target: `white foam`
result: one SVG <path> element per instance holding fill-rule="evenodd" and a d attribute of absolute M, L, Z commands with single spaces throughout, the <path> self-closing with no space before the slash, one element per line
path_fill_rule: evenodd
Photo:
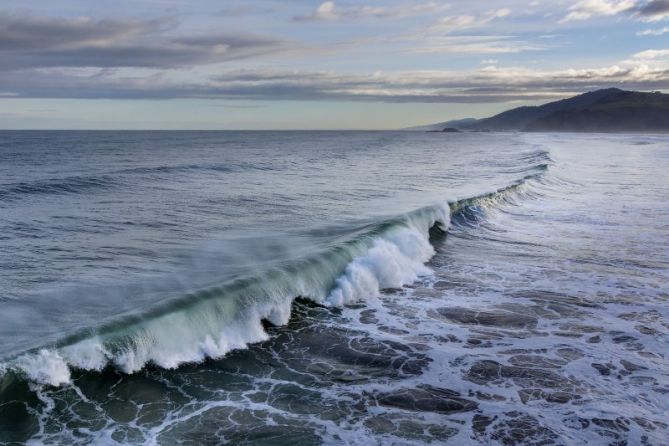
<path fill-rule="evenodd" d="M 131 373 L 141 370 L 146 364 L 151 363 L 163 368 L 175 368 L 184 363 L 199 362 L 208 357 L 218 359 L 233 350 L 246 348 L 250 344 L 260 342 L 269 339 L 261 323 L 262 316 L 252 311 L 246 318 L 237 319 L 234 312 L 229 313 L 229 318 L 222 317 L 221 313 L 208 313 L 205 309 L 194 314 L 179 312 L 167 315 L 147 322 L 132 335 L 133 342 L 113 357 L 114 364 L 124 372 Z"/>
<path fill-rule="evenodd" d="M 94 337 L 63 348 L 60 352 L 67 363 L 75 368 L 89 370 L 101 370 L 107 365 L 109 354 L 98 337 Z"/>
<path fill-rule="evenodd" d="M 422 232 L 412 227 L 406 227 L 394 231 L 383 238 L 376 240 L 372 248 L 364 255 L 356 259 L 348 265 L 343 275 L 337 279 L 336 286 L 328 295 L 325 302 L 334 306 L 340 306 L 360 300 L 377 297 L 383 288 L 398 288 L 416 281 L 419 276 L 431 274 L 431 270 L 424 265 L 435 253 L 434 249 L 429 242 L 428 230 Z"/>
<path fill-rule="evenodd" d="M 66 362 L 60 354 L 53 350 L 43 349 L 34 354 L 27 354 L 18 359 L 15 366 L 22 371 L 32 381 L 41 384 L 46 384 L 54 386 L 59 386 L 70 382 L 70 371 Z"/>

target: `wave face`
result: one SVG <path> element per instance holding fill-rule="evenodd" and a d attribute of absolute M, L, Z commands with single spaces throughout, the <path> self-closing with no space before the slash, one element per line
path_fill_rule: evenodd
<path fill-rule="evenodd" d="M 94 336 L 89 330 L 71 335 L 56 348 L 44 348 L 20 356 L 4 365 L 5 370 L 18 371 L 36 383 L 57 386 L 70 383 L 72 369 L 99 371 L 110 365 L 125 373 L 136 373 L 148 365 L 171 369 L 183 364 L 224 357 L 228 353 L 268 339 L 264 323 L 280 326 L 288 323 L 295 298 L 307 299 L 319 305 L 339 307 L 377 298 L 384 289 L 399 289 L 431 274 L 431 269 L 425 265 L 436 252 L 430 241 L 431 230 L 447 233 L 453 214 L 460 223 L 481 217 L 487 208 L 518 194 L 526 182 L 541 175 L 547 167 L 541 164 L 534 167 L 535 172 L 502 189 L 478 196 L 420 209 L 366 228 L 346 243 L 280 268 L 274 268 L 261 275 L 238 279 L 220 286 L 200 290 L 151 309 L 138 316 L 118 319 L 109 324 L 96 327 Z"/>
<path fill-rule="evenodd" d="M 0 191 L 0 321 L 0 443 L 71 444 L 170 444 L 175 442 L 251 444 L 395 444 L 462 443 L 513 444 L 526 437 L 543 444 L 619 442 L 661 444 L 667 434 L 665 422 L 667 311 L 666 184 L 658 180 L 666 169 L 666 137 L 480 134 L 254 132 L 18 133 L 0 146 Z M 653 217 L 630 221 L 629 215 Z"/>
<path fill-rule="evenodd" d="M 377 225 L 343 245 L 280 268 L 272 269 L 261 275 L 235 280 L 219 287 L 207 288 L 171 301 L 168 305 L 155 307 L 140 316 L 115 320 L 112 324 L 96 327 L 96 335 L 85 332 L 72 335 L 76 342 L 66 341 L 64 346 L 53 349 L 43 349 L 23 355 L 8 363 L 6 368 L 21 371 L 34 382 L 58 386 L 70 382 L 70 369 L 101 370 L 110 364 L 125 373 L 135 373 L 150 364 L 164 368 L 174 368 L 184 363 L 199 362 L 207 358 L 221 358 L 229 352 L 269 339 L 262 322 L 266 321 L 274 325 L 285 325 L 290 317 L 293 299 L 302 297 L 321 305 L 339 307 L 359 301 L 378 297 L 383 289 L 400 288 L 431 272 L 424 264 L 435 254 L 429 239 L 429 230 L 435 226 L 444 231 L 449 227 L 449 206 L 445 205 L 421 209 L 405 216 Z"/>

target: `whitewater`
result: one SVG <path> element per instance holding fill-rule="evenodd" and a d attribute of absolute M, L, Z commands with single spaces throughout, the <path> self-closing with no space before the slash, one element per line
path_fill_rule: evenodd
<path fill-rule="evenodd" d="M 669 138 L 661 135 L 492 134 L 436 134 L 412 132 L 0 132 L 0 443 L 132 444 L 221 443 L 248 444 L 450 444 L 662 444 L 669 433 L 669 362 L 665 356 L 668 337 L 669 221 Z"/>

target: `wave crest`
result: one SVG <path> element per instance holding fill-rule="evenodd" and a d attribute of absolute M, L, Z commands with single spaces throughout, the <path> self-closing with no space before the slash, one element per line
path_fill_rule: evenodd
<path fill-rule="evenodd" d="M 70 382 L 70 369 L 100 370 L 111 365 L 126 373 L 138 372 L 149 363 L 164 368 L 174 368 L 184 363 L 198 362 L 208 358 L 219 358 L 234 350 L 269 339 L 262 322 L 267 321 L 275 325 L 284 325 L 290 319 L 292 302 L 299 297 L 327 306 L 341 306 L 365 299 L 376 299 L 384 288 L 400 288 L 431 272 L 425 264 L 436 252 L 430 242 L 430 232 L 435 227 L 447 232 L 452 218 L 457 223 L 457 216 L 469 209 L 491 206 L 499 200 L 507 200 L 509 194 L 516 193 L 526 181 L 541 174 L 542 170 L 517 183 L 489 194 L 420 209 L 406 215 L 376 225 L 347 243 L 284 267 L 271 270 L 256 276 L 239 279 L 225 285 L 193 293 L 137 316 L 73 336 L 58 346 L 27 353 L 4 364 L 6 371 L 18 372 L 33 382 L 57 386 Z"/>

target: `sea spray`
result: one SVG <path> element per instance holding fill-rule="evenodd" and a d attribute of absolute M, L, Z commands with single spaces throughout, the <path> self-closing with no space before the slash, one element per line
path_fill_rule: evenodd
<path fill-rule="evenodd" d="M 445 231 L 450 223 L 448 203 L 420 209 L 406 215 L 383 222 L 342 246 L 283 268 L 277 268 L 255 277 L 237 280 L 229 284 L 191 294 L 180 300 L 137 317 L 98 329 L 97 333 L 58 347 L 25 354 L 10 362 L 8 368 L 20 371 L 32 382 L 57 386 L 70 382 L 70 369 L 94 370 L 99 371 L 110 364 L 125 373 L 134 373 L 149 364 L 168 369 L 187 363 L 199 362 L 207 358 L 219 358 L 234 350 L 246 348 L 250 344 L 268 340 L 268 335 L 263 326 L 263 320 L 279 326 L 286 324 L 290 318 L 292 301 L 298 297 L 307 298 L 318 304 L 339 307 L 356 301 L 378 297 L 381 289 L 402 287 L 429 273 L 430 269 L 424 265 L 435 253 L 429 241 L 430 228 L 436 226 Z"/>
<path fill-rule="evenodd" d="M 134 373 L 151 364 L 168 370 L 183 364 L 200 362 L 207 358 L 220 358 L 231 352 L 268 339 L 263 320 L 278 326 L 288 323 L 293 301 L 300 296 L 320 305 L 340 307 L 354 302 L 378 297 L 382 289 L 403 287 L 432 272 L 425 264 L 436 253 L 430 242 L 430 230 L 435 227 L 446 233 L 451 223 L 470 211 L 483 212 L 500 201 L 509 200 L 513 194 L 521 194 L 526 181 L 537 178 L 546 170 L 542 165 L 537 172 L 494 192 L 443 204 L 421 208 L 402 216 L 384 221 L 367 229 L 353 239 L 330 250 L 254 276 L 235 280 L 227 284 L 193 293 L 148 311 L 141 317 L 135 316 L 98 328 L 96 332 L 72 336 L 76 341 L 24 354 L 2 366 L 7 370 L 17 370 L 33 382 L 57 386 L 70 382 L 70 369 L 99 371 L 110 365 L 125 373 Z"/>
<path fill-rule="evenodd" d="M 410 226 L 394 231 L 383 238 L 376 240 L 366 254 L 356 259 L 347 266 L 344 274 L 337 279 L 335 288 L 331 291 L 326 299 L 327 303 L 336 306 L 340 306 L 357 301 L 378 296 L 383 288 L 399 288 L 414 281 L 421 275 L 429 274 L 431 270 L 424 265 L 434 254 L 434 249 L 429 242 L 429 233 Z M 445 229 L 449 223 L 445 219 L 440 222 Z"/>

